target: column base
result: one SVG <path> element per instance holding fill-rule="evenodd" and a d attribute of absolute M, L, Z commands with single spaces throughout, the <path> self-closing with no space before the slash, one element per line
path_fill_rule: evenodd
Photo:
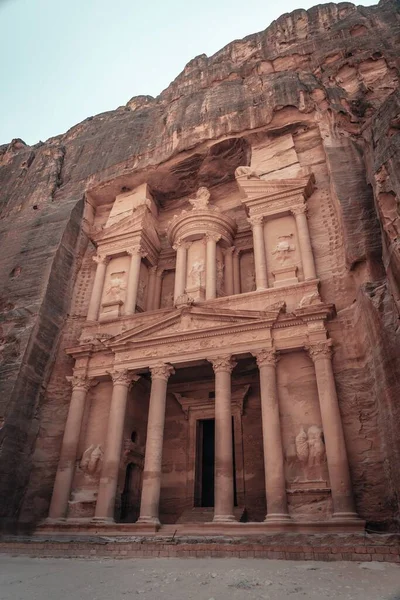
<path fill-rule="evenodd" d="M 290 521 L 291 519 L 290 515 L 286 513 L 268 513 L 265 518 L 264 522 L 268 523 L 269 522 L 275 522 Z"/>
<path fill-rule="evenodd" d="M 142 525 L 150 525 L 155 527 L 159 527 L 161 525 L 160 521 L 158 517 L 144 516 L 140 516 L 136 523 Z"/>
<path fill-rule="evenodd" d="M 337 520 L 358 520 L 360 519 L 359 515 L 355 512 L 336 512 L 332 514 L 332 519 Z"/>
<path fill-rule="evenodd" d="M 110 517 L 96 517 L 96 516 L 91 519 L 91 522 L 95 523 L 104 524 L 114 524 L 115 522 L 114 518 Z"/>
<path fill-rule="evenodd" d="M 67 522 L 67 518 L 65 517 L 61 517 L 55 518 L 51 517 L 47 517 L 43 522 L 44 524 L 48 524 L 51 525 L 59 523 L 63 523 Z"/>
<path fill-rule="evenodd" d="M 212 523 L 228 523 L 237 522 L 237 521 L 234 515 L 214 515 Z"/>

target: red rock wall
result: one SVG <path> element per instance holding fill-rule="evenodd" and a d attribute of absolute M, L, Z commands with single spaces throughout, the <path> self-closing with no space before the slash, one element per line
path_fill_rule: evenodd
<path fill-rule="evenodd" d="M 64 377 L 73 365 L 61 352 L 78 338 L 93 275 L 83 217 L 83 199 L 86 190 L 96 190 L 96 195 L 117 193 L 125 185 L 148 180 L 164 207 L 202 185 L 230 184 L 239 155 L 241 164 L 248 164 L 260 130 L 268 128 L 270 138 L 279 139 L 292 131 L 296 152 L 302 165 L 312 165 L 319 187 L 309 208 L 323 225 L 311 231 L 317 261 L 321 267 L 322 296 L 335 303 L 339 314 L 329 327 L 336 346 L 334 365 L 359 512 L 373 523 L 391 527 L 398 517 L 400 490 L 400 445 L 398 441 L 400 380 L 398 315 L 400 270 L 399 231 L 400 156 L 398 70 L 399 2 L 384 0 L 377 7 L 365 8 L 346 3 L 324 5 L 282 16 L 263 32 L 228 45 L 212 57 L 197 56 L 158 98 L 134 97 L 125 107 L 90 118 L 62 135 L 30 148 L 18 139 L 0 149 L 0 230 L 3 251 L 0 263 L 2 289 L 0 302 L 1 320 L 0 417 L 5 421 L 0 433 L 0 516 L 4 525 L 15 523 L 21 512 L 33 522 L 46 515 L 68 403 L 68 392 Z M 333 251 L 344 258 L 333 266 L 329 262 L 330 251 L 320 250 L 319 236 L 327 237 Z M 232 135 L 238 138 L 232 142 L 223 141 Z M 78 289 L 73 289 L 79 271 Z"/>

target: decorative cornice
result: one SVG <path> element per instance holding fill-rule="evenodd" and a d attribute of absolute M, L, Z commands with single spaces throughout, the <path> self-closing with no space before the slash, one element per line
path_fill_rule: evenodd
<path fill-rule="evenodd" d="M 332 353 L 332 340 L 328 338 L 328 340 L 310 344 L 306 345 L 305 348 L 314 363 L 321 359 L 331 359 Z"/>
<path fill-rule="evenodd" d="M 231 355 L 226 355 L 224 356 L 219 356 L 215 358 L 209 358 L 207 359 L 212 365 L 214 373 L 222 372 L 226 372 L 231 373 L 237 363 L 233 360 Z"/>
<path fill-rule="evenodd" d="M 265 348 L 251 353 L 256 359 L 257 365 L 258 367 L 271 366 L 276 367 L 279 357 L 278 353 L 273 349 L 265 349 Z"/>
<path fill-rule="evenodd" d="M 168 381 L 169 377 L 175 373 L 173 366 L 167 363 L 160 363 L 150 368 L 152 380 L 159 379 L 166 381 Z"/>

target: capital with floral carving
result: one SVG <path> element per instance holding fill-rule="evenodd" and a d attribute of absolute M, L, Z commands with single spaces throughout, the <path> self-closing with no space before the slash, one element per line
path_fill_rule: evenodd
<path fill-rule="evenodd" d="M 186 241 L 182 239 L 180 239 L 176 241 L 172 247 L 176 252 L 181 247 L 188 251 L 189 247 L 190 249 L 191 243 L 190 241 Z"/>
<path fill-rule="evenodd" d="M 273 349 L 266 349 L 264 348 L 252 353 L 256 360 L 258 367 L 271 366 L 276 367 L 277 363 L 279 359 L 279 354 Z"/>
<path fill-rule="evenodd" d="M 307 214 L 307 205 L 305 204 L 300 204 L 300 205 L 293 207 L 290 210 L 291 212 L 294 216 L 302 214 Z"/>
<path fill-rule="evenodd" d="M 233 256 L 236 251 L 236 247 L 234 246 L 230 246 L 232 247 L 224 248 L 222 251 L 225 256 L 228 255 L 228 256 L 231 255 Z"/>
<path fill-rule="evenodd" d="M 110 257 L 106 255 L 98 254 L 94 256 L 93 255 L 92 259 L 97 265 L 102 264 L 106 265 L 109 263 L 110 259 Z"/>
<path fill-rule="evenodd" d="M 214 233 L 206 233 L 204 238 L 206 242 L 210 241 L 214 241 L 216 243 L 221 240 L 222 236 L 220 234 Z"/>
<path fill-rule="evenodd" d="M 139 255 L 142 257 L 140 258 L 145 258 L 147 256 L 147 252 L 143 249 L 141 245 L 138 244 L 127 249 L 127 254 L 130 256 Z"/>
<path fill-rule="evenodd" d="M 263 221 L 263 216 L 261 215 L 251 215 L 247 220 L 251 226 L 252 227 L 256 226 L 257 225 L 262 225 Z"/>
<path fill-rule="evenodd" d="M 166 381 L 168 381 L 169 377 L 175 373 L 173 366 L 167 363 L 160 363 L 150 368 L 152 380 L 159 379 Z"/>
<path fill-rule="evenodd" d="M 75 374 L 71 376 L 66 376 L 66 380 L 71 384 L 73 391 L 77 390 L 81 390 L 87 392 L 93 384 L 93 380 L 88 378 L 83 374 Z"/>
<path fill-rule="evenodd" d="M 227 355 L 223 356 L 219 356 L 215 358 L 209 358 L 207 359 L 212 365 L 214 373 L 222 372 L 226 372 L 231 373 L 235 367 L 237 363 L 233 360 L 231 355 Z"/>
<path fill-rule="evenodd" d="M 130 372 L 126 369 L 121 370 L 116 370 L 107 372 L 111 377 L 114 385 L 120 385 L 130 388 L 131 384 L 139 380 L 141 377 Z"/>
<path fill-rule="evenodd" d="M 314 363 L 318 360 L 323 359 L 327 359 L 331 360 L 332 354 L 332 341 L 333 340 L 329 339 L 324 341 L 314 343 L 306 345 L 305 348 Z"/>

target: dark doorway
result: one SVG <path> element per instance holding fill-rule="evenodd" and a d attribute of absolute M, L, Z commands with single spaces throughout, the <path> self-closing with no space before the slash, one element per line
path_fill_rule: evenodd
<path fill-rule="evenodd" d="M 214 507 L 215 460 L 215 419 L 197 420 L 196 451 L 195 497 L 195 506 L 202 507 Z M 233 449 L 234 492 L 234 503 L 237 507 L 236 479 L 235 458 L 235 453 Z M 233 418 L 232 421 L 233 447 L 234 449 L 234 437 Z"/>
<path fill-rule="evenodd" d="M 201 454 L 202 458 L 201 481 L 201 507 L 214 507 L 214 481 L 215 459 L 215 419 L 200 420 L 200 424 L 202 428 L 202 450 Z"/>
<path fill-rule="evenodd" d="M 128 463 L 126 470 L 124 489 L 121 498 L 121 505 L 120 518 L 122 522 L 135 522 L 139 515 L 140 504 L 141 482 L 142 471 L 139 466 L 133 463 Z"/>

